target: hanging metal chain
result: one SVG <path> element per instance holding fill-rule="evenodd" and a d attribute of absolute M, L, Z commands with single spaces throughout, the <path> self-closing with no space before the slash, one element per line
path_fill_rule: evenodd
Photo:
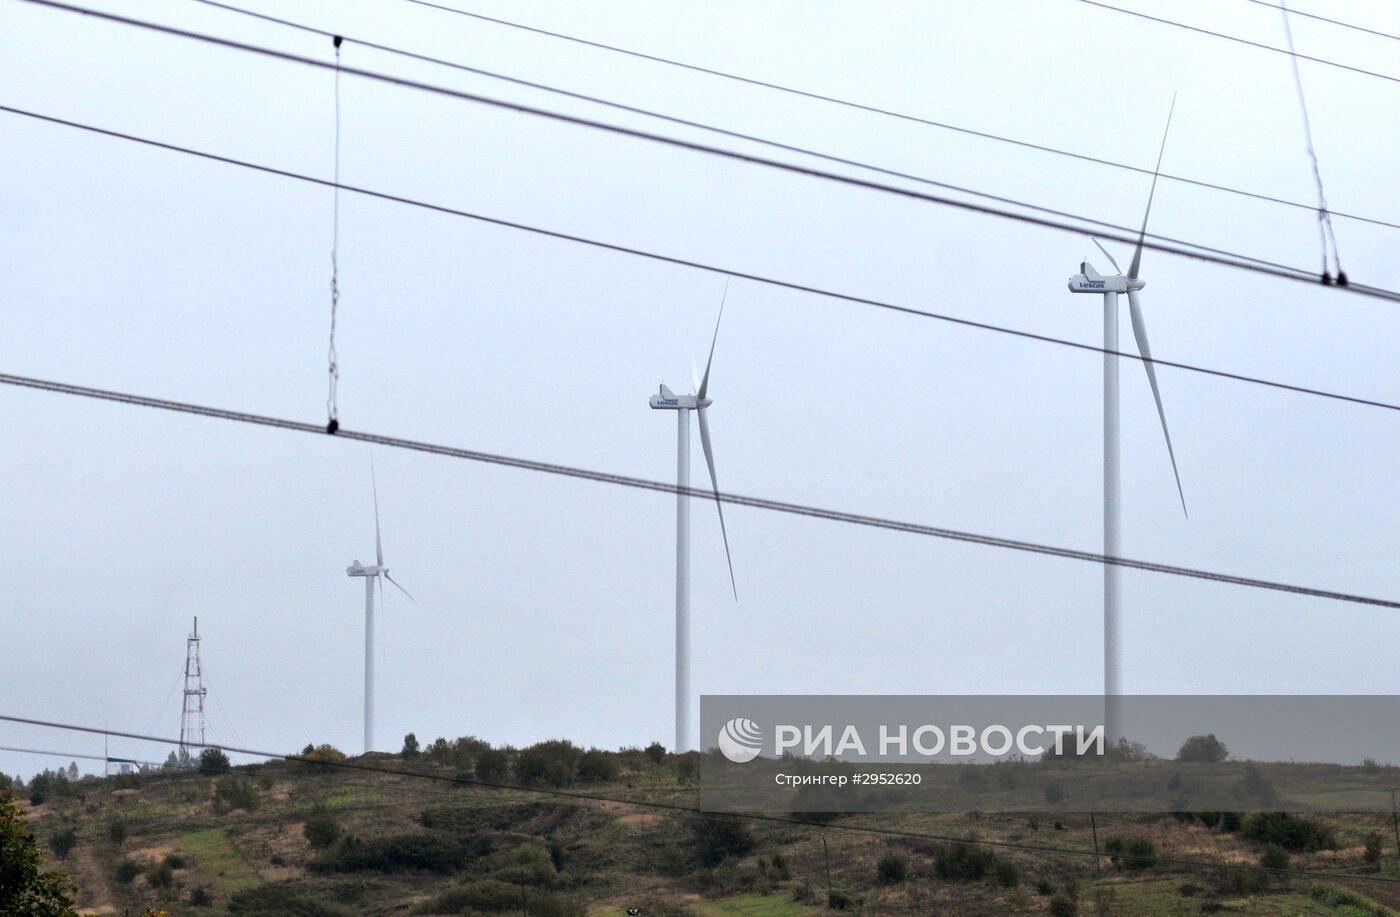
<path fill-rule="evenodd" d="M 339 372 L 335 340 L 339 296 L 338 275 L 338 241 L 340 162 L 340 72 L 342 36 L 333 36 L 336 63 L 334 97 L 335 101 L 334 175 L 333 198 L 333 235 L 331 252 L 330 309 L 330 327 L 328 353 L 329 388 L 327 402 L 327 434 L 335 434 L 339 428 L 338 415 L 338 391 Z"/>

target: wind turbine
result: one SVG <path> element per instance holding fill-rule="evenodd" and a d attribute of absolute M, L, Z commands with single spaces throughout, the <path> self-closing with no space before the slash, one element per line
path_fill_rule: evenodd
<path fill-rule="evenodd" d="M 1171 120 L 1169 111 L 1141 230 L 1127 275 L 1097 239 L 1093 240 L 1118 273 L 1114 276 L 1101 276 L 1087 261 L 1081 263 L 1081 272 L 1068 280 L 1071 293 L 1095 293 L 1103 295 L 1103 415 L 1104 445 L 1103 462 L 1104 554 L 1109 557 L 1120 557 L 1120 497 L 1119 378 L 1118 295 L 1126 292 L 1134 336 L 1156 405 L 1184 514 L 1186 505 L 1158 385 L 1139 298 L 1145 283 L 1139 275 L 1148 218 Z M 1118 700 L 1121 690 L 1120 567 L 1108 562 L 1104 566 L 1104 687 L 1107 740 L 1112 743 L 1121 737 L 1122 726 Z"/>
<path fill-rule="evenodd" d="M 376 537 L 376 564 L 363 566 L 356 558 L 347 570 L 347 576 L 366 578 L 365 605 L 364 705 L 364 752 L 370 752 L 373 746 L 374 675 L 374 610 L 376 581 L 382 577 L 390 582 L 416 604 L 416 600 L 390 575 L 389 568 L 384 564 L 377 497 L 377 483 L 375 479 L 373 462 L 371 457 L 372 486 L 374 501 Z M 381 604 L 383 600 L 382 582 L 378 582 Z"/>
<path fill-rule="evenodd" d="M 714 350 L 728 287 L 727 282 L 703 378 L 695 381 L 696 389 L 693 395 L 676 395 L 663 382 L 658 393 L 649 397 L 649 406 L 655 410 L 674 410 L 678 416 L 678 444 L 676 526 L 677 532 L 676 565 L 675 708 L 675 753 L 690 751 L 691 726 L 690 601 L 689 512 L 690 462 L 689 414 L 697 413 L 701 442 L 714 492 L 734 596 L 737 601 L 737 593 L 718 487 L 706 411 L 713 403 L 708 392 Z"/>

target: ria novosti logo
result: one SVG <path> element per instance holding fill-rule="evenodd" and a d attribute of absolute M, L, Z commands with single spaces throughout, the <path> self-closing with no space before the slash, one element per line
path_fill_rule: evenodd
<path fill-rule="evenodd" d="M 734 763 L 747 763 L 757 757 L 762 749 L 763 737 L 761 728 L 752 720 L 740 716 L 728 721 L 719 732 L 718 747 L 725 758 Z"/>

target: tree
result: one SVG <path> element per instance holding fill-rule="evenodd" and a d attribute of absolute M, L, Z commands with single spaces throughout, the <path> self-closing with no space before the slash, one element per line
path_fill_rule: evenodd
<path fill-rule="evenodd" d="M 174 770 L 181 766 L 176 753 L 173 749 L 169 753 L 163 765 L 164 770 Z"/>
<path fill-rule="evenodd" d="M 77 842 L 77 835 L 75 830 L 70 824 L 57 832 L 50 838 L 50 845 L 59 859 L 65 860 Z"/>
<path fill-rule="evenodd" d="M 1176 761 L 1195 763 L 1218 763 L 1226 760 L 1229 754 L 1227 746 L 1223 743 L 1213 734 L 1190 736 L 1181 746 L 1176 756 Z"/>
<path fill-rule="evenodd" d="M 115 846 L 120 847 L 128 837 L 128 825 L 125 819 L 120 816 L 114 816 L 109 819 L 107 826 L 107 834 L 109 839 Z"/>
<path fill-rule="evenodd" d="M 312 810 L 305 820 L 303 827 L 303 832 L 308 842 L 313 848 L 320 849 L 330 847 L 341 837 L 342 831 L 341 827 L 336 819 L 324 805 L 318 804 Z"/>
<path fill-rule="evenodd" d="M 68 779 L 71 781 L 76 781 L 79 776 L 79 771 L 76 762 L 70 762 L 67 772 Z"/>
<path fill-rule="evenodd" d="M 645 748 L 644 753 L 651 762 L 656 765 L 660 765 L 664 762 L 667 751 L 664 745 L 658 741 L 654 741 Z"/>
<path fill-rule="evenodd" d="M 578 763 L 577 772 L 579 780 L 586 783 L 603 782 L 613 781 L 617 778 L 619 770 L 617 762 L 613 756 L 607 752 L 599 749 L 591 749 L 583 754 Z"/>
<path fill-rule="evenodd" d="M 478 780 L 493 783 L 501 782 L 509 776 L 509 755 L 504 751 L 499 749 L 487 748 L 478 753 L 475 765 L 475 773 Z"/>
<path fill-rule="evenodd" d="M 211 746 L 203 749 L 200 754 L 198 767 L 200 773 L 206 776 L 228 772 L 231 766 L 228 756 L 220 748 Z"/>
<path fill-rule="evenodd" d="M 23 915 L 27 917 L 76 917 L 67 877 L 59 873 L 41 869 L 41 855 L 36 843 L 22 819 L 10 793 L 0 793 L 0 915 Z"/>
<path fill-rule="evenodd" d="M 404 738 L 401 754 L 404 758 L 409 759 L 416 758 L 420 752 L 420 744 L 414 733 L 410 732 Z"/>

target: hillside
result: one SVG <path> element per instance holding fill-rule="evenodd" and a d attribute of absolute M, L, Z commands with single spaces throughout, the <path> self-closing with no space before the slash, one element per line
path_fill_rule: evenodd
<path fill-rule="evenodd" d="M 653 915 L 803 915 L 824 909 L 828 855 L 834 903 L 866 914 L 1011 913 L 1162 915 L 1217 913 L 1316 915 L 1390 914 L 1380 904 L 1400 907 L 1400 885 L 1276 877 L 1110 861 L 1038 851 L 981 847 L 912 836 L 929 835 L 1092 851 L 1095 842 L 1088 816 L 938 815 L 843 815 L 822 828 L 713 819 L 611 801 L 566 799 L 534 792 L 454 785 L 450 777 L 472 773 L 467 755 L 440 744 L 434 756 L 369 755 L 349 762 L 421 776 L 282 762 L 205 775 L 193 769 L 110 781 L 89 778 L 52 793 L 38 806 L 25 802 L 27 819 L 46 851 L 64 848 L 63 835 L 71 828 L 71 849 L 48 862 L 73 876 L 81 909 L 88 914 L 139 914 L 148 906 L 176 915 L 305 915 L 522 913 L 549 916 L 645 913 Z M 560 784 L 591 795 L 693 806 L 696 788 L 688 779 L 694 760 L 637 751 L 583 754 L 566 743 L 547 743 L 540 754 L 512 751 L 487 763 L 477 742 L 478 767 L 507 775 L 503 781 Z M 1096 816 L 1099 844 L 1128 855 L 1258 865 L 1267 845 L 1245 835 L 1266 822 L 1226 823 L 1208 816 Z M 1313 834 L 1294 832 L 1293 849 L 1286 858 L 1293 869 L 1400 876 L 1393 846 L 1386 840 L 1378 867 L 1367 864 L 1366 836 L 1394 837 L 1388 816 L 1308 816 Z M 903 837 L 851 831 L 854 825 L 898 830 Z"/>

